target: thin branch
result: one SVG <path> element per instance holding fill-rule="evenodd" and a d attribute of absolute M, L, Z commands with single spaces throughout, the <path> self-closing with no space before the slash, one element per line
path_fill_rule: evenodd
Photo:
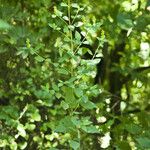
<path fill-rule="evenodd" d="M 124 78 L 122 81 L 123 85 L 124 84 L 130 80 L 131 80 L 133 72 L 134 73 L 140 73 L 149 69 L 150 69 L 150 66 L 145 66 L 147 67 L 141 67 L 134 69 L 125 77 Z"/>
<path fill-rule="evenodd" d="M 130 110 L 122 113 L 123 115 L 134 114 L 139 113 L 143 111 L 150 112 L 149 109 L 150 111 L 150 105 L 149 105 L 143 109 L 138 108 L 136 109 Z"/>
<path fill-rule="evenodd" d="M 21 112 L 19 117 L 18 120 L 19 121 L 23 116 L 27 110 L 28 108 L 28 103 L 24 108 L 22 112 Z"/>
<path fill-rule="evenodd" d="M 150 66 L 145 66 L 147 67 L 141 67 L 137 68 L 134 70 L 132 71 L 139 73 L 148 69 L 150 69 Z"/>
<path fill-rule="evenodd" d="M 86 34 L 82 41 L 80 43 L 77 47 L 75 51 L 74 52 L 75 55 L 83 43 L 86 39 L 87 34 Z"/>

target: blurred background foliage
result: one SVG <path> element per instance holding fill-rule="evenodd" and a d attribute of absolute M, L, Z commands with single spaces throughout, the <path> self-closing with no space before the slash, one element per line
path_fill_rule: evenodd
<path fill-rule="evenodd" d="M 149 41 L 150 37 L 150 1 L 140 0 L 99 0 L 95 1 L 87 0 L 62 1 L 58 0 L 25 0 L 0 0 L 0 149 L 5 150 L 9 149 L 13 150 L 22 149 L 31 150 L 35 149 L 44 150 L 71 149 L 96 150 L 103 149 L 132 150 L 136 149 L 141 150 L 146 150 L 150 149 L 150 66 L 150 45 Z"/>

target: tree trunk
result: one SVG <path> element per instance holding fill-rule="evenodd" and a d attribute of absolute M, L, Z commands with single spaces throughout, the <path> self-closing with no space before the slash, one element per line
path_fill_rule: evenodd
<path fill-rule="evenodd" d="M 126 41 L 126 31 L 122 30 L 120 33 L 119 38 L 118 36 L 118 43 L 117 41 L 114 51 L 113 49 L 110 55 L 110 65 L 109 82 L 109 91 L 111 94 L 111 100 L 110 105 L 111 113 L 115 116 L 117 116 L 121 114 L 121 110 L 120 106 L 121 102 L 121 90 L 123 86 L 123 82 L 122 81 L 123 76 L 117 69 L 113 69 L 115 68 L 115 65 L 119 66 L 121 58 L 121 53 L 124 53 L 125 49 Z M 117 118 L 116 120 L 115 118 L 114 123 L 111 127 L 111 137 L 112 139 L 111 144 L 112 142 L 111 147 L 113 147 L 115 142 L 115 136 L 113 132 L 114 127 L 116 127 L 120 122 Z M 119 41 L 120 40 L 121 38 L 121 41 Z"/>

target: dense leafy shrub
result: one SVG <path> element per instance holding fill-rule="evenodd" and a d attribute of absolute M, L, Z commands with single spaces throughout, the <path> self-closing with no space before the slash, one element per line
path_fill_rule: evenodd
<path fill-rule="evenodd" d="M 149 37 L 148 33 L 150 29 L 149 22 L 149 4 L 143 1 L 115 1 L 114 3 L 107 1 L 89 1 L 87 0 L 78 2 L 64 1 L 53 1 L 49 0 L 37 1 L 32 0 L 22 1 L 5 1 L 1 0 L 0 13 L 0 58 L 1 62 L 0 67 L 0 147 L 3 149 L 41 149 L 72 149 L 76 150 L 81 149 L 99 149 L 103 148 L 123 150 L 134 149 L 149 149 L 150 145 L 150 137 L 149 130 L 150 124 L 149 111 L 149 67 L 150 62 L 149 55 Z"/>

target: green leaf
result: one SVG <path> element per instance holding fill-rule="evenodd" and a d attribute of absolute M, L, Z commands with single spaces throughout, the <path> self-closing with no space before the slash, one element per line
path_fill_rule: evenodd
<path fill-rule="evenodd" d="M 45 59 L 44 58 L 40 56 L 36 56 L 35 59 L 39 62 L 43 62 Z"/>
<path fill-rule="evenodd" d="M 71 120 L 75 126 L 80 127 L 81 123 L 81 122 L 78 117 L 75 116 L 71 118 Z"/>
<path fill-rule="evenodd" d="M 88 101 L 86 102 L 82 101 L 80 102 L 81 106 L 82 106 L 86 109 L 93 109 L 98 107 L 93 103 L 94 102 Z"/>
<path fill-rule="evenodd" d="M 32 122 L 37 121 L 41 121 L 41 117 L 39 113 L 39 111 L 34 105 L 30 104 L 29 106 L 28 104 L 28 112 L 26 113 L 28 117 L 29 116 L 30 117 Z"/>
<path fill-rule="evenodd" d="M 76 132 L 76 128 L 72 121 L 71 122 L 71 117 L 69 116 L 67 116 L 65 117 L 59 121 L 59 123 L 57 127 L 56 125 L 55 131 L 58 132 L 66 133 L 67 132 Z"/>
<path fill-rule="evenodd" d="M 69 21 L 69 18 L 66 16 L 64 16 L 63 19 L 67 21 Z"/>
<path fill-rule="evenodd" d="M 74 8 L 79 8 L 79 5 L 77 3 L 73 3 L 70 5 Z"/>
<path fill-rule="evenodd" d="M 99 131 L 95 126 L 91 125 L 89 126 L 83 126 L 82 129 L 87 133 L 99 133 Z"/>
<path fill-rule="evenodd" d="M 17 129 L 18 130 L 20 135 L 23 137 L 27 136 L 26 135 L 25 127 L 21 124 L 18 124 Z"/>
<path fill-rule="evenodd" d="M 21 150 L 25 149 L 28 144 L 27 142 L 24 142 L 19 145 Z M 16 149 L 16 150 L 18 149 L 16 147 Z M 15 149 L 14 149 L 14 150 L 15 150 Z"/>
<path fill-rule="evenodd" d="M 66 75 L 70 74 L 69 73 L 66 69 L 59 69 L 61 68 L 57 69 L 58 73 Z"/>
<path fill-rule="evenodd" d="M 54 83 L 52 83 L 52 88 L 57 92 L 59 92 L 59 87 Z"/>
<path fill-rule="evenodd" d="M 134 134 L 138 134 L 142 132 L 142 128 L 139 126 L 135 124 L 130 124 L 128 125 L 129 124 L 125 125 L 125 128 L 129 133 Z"/>
<path fill-rule="evenodd" d="M 63 7 L 68 7 L 68 5 L 67 4 L 62 2 L 61 5 Z"/>
<path fill-rule="evenodd" d="M 72 140 L 71 139 L 69 143 L 71 148 L 73 148 L 73 150 L 77 150 L 80 146 L 80 143 L 76 141 Z"/>
<path fill-rule="evenodd" d="M 146 137 L 138 137 L 140 138 L 136 138 L 136 140 L 143 149 L 148 148 L 150 148 L 150 138 Z"/>
<path fill-rule="evenodd" d="M 81 40 L 81 36 L 79 32 L 77 30 L 75 33 L 75 37 L 77 41 L 80 41 Z"/>
<path fill-rule="evenodd" d="M 93 55 L 92 51 L 88 49 L 88 51 L 87 52 L 91 55 Z"/>
<path fill-rule="evenodd" d="M 92 123 L 89 119 L 91 118 L 89 117 L 83 117 L 82 120 L 82 125 L 85 126 L 92 124 Z"/>
<path fill-rule="evenodd" d="M 55 132 L 67 133 L 66 132 L 66 127 L 64 125 L 60 124 L 55 128 Z"/>
<path fill-rule="evenodd" d="M 54 11 L 56 16 L 61 17 L 62 17 L 63 13 L 56 8 L 57 7 L 54 7 Z"/>
<path fill-rule="evenodd" d="M 24 58 L 25 60 L 28 56 L 28 53 L 26 52 L 22 53 L 23 60 Z"/>
<path fill-rule="evenodd" d="M 65 101 L 61 101 L 61 107 L 65 110 L 66 110 L 70 107 L 69 106 Z"/>
<path fill-rule="evenodd" d="M 84 61 L 81 63 L 86 64 L 89 66 L 94 66 L 99 63 L 101 59 L 97 59 L 97 58 L 93 60 L 82 60 Z"/>
<path fill-rule="evenodd" d="M 18 107 L 10 105 L 6 106 L 2 106 L 4 107 L 0 108 L 1 110 L 0 114 L 1 116 L 1 112 L 4 116 L 3 112 L 4 112 L 10 117 L 16 119 L 18 117 L 19 117 L 18 111 Z"/>
<path fill-rule="evenodd" d="M 87 103 L 88 101 L 88 96 L 84 96 L 84 94 L 81 99 L 84 103 Z"/>
<path fill-rule="evenodd" d="M 75 88 L 74 90 L 77 97 L 81 97 L 83 94 L 83 93 L 82 89 L 78 88 Z"/>
<path fill-rule="evenodd" d="M 83 25 L 83 22 L 79 21 L 80 22 L 75 23 L 75 27 L 79 27 Z"/>
<path fill-rule="evenodd" d="M 36 113 L 33 113 L 31 118 L 36 121 L 40 121 L 41 119 L 41 117 L 39 113 L 38 112 L 34 112 Z"/>
<path fill-rule="evenodd" d="M 127 14 L 118 14 L 117 18 L 118 24 L 122 29 L 128 30 L 133 27 L 133 23 L 130 16 Z"/>
<path fill-rule="evenodd" d="M 0 20 L 0 30 L 10 29 L 11 27 L 7 22 L 1 19 Z"/>
<path fill-rule="evenodd" d="M 73 25 L 68 25 L 68 28 L 73 31 L 75 28 Z"/>
<path fill-rule="evenodd" d="M 65 96 L 65 102 L 70 106 L 68 107 L 75 108 L 77 105 L 77 101 L 74 94 L 74 89 L 70 87 L 63 87 L 63 91 Z"/>
<path fill-rule="evenodd" d="M 31 124 L 27 123 L 25 126 L 25 128 L 29 130 L 29 131 L 33 131 L 36 127 L 35 124 Z"/>
<path fill-rule="evenodd" d="M 58 99 L 62 98 L 61 97 L 61 94 L 59 93 L 57 93 L 55 94 Z"/>
<path fill-rule="evenodd" d="M 54 23 L 50 23 L 48 24 L 52 29 L 60 31 L 58 30 L 62 29 L 60 28 Z"/>

